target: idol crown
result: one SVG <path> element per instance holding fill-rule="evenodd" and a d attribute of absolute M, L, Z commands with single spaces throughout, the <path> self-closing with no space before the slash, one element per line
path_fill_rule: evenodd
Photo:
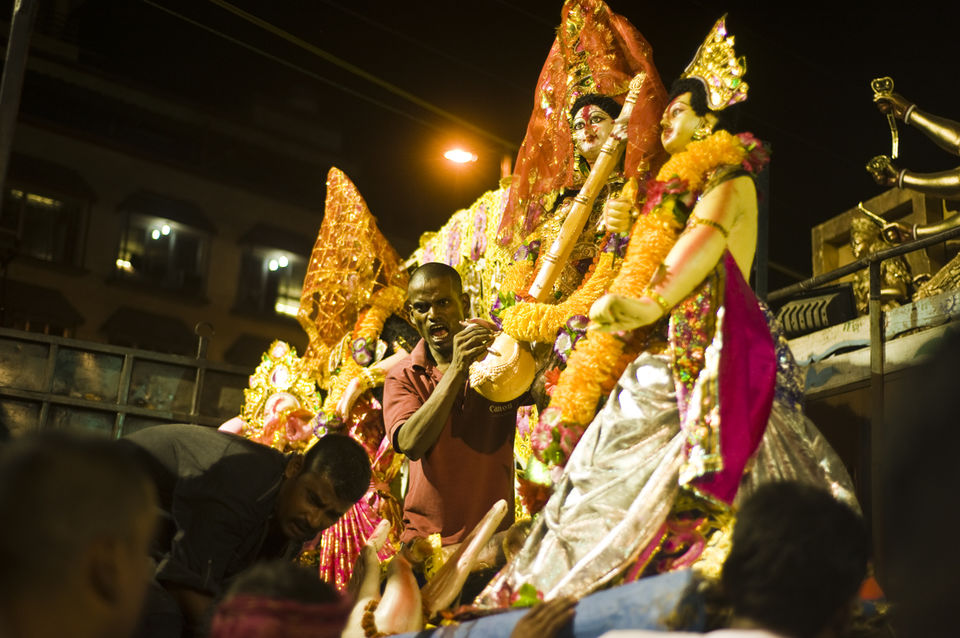
<path fill-rule="evenodd" d="M 725 24 L 726 14 L 715 23 L 694 58 L 682 74 L 680 78 L 696 78 L 703 82 L 706 88 L 707 104 L 711 110 L 718 111 L 745 100 L 747 96 L 748 85 L 743 79 L 746 69 L 746 61 L 744 57 L 737 58 L 734 49 L 734 37 L 728 34 Z"/>

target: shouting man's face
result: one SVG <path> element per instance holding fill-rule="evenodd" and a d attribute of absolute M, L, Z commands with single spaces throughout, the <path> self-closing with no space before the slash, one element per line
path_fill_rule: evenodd
<path fill-rule="evenodd" d="M 437 363 L 448 363 L 453 353 L 453 337 L 464 327 L 460 324 L 465 318 L 465 309 L 468 303 L 465 295 L 459 291 L 450 277 L 413 276 L 408 288 L 408 301 L 411 318 L 415 327 L 425 342 Z"/>

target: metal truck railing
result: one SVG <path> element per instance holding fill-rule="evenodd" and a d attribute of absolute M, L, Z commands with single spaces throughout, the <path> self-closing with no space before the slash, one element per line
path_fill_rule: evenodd
<path fill-rule="evenodd" d="M 881 303 L 881 263 L 886 260 L 934 245 L 960 236 L 960 227 L 955 227 L 931 236 L 904 243 L 875 253 L 829 272 L 772 292 L 768 296 L 768 302 L 775 303 L 802 292 L 807 292 L 865 268 L 869 269 L 870 384 L 870 417 L 869 432 L 861 433 L 860 452 L 860 466 L 864 476 L 862 483 L 862 503 L 867 518 L 871 523 L 875 547 L 882 545 L 881 533 L 882 499 L 875 481 L 880 475 L 886 430 L 885 423 L 884 368 L 885 316 Z"/>
<path fill-rule="evenodd" d="M 92 430 L 116 438 L 151 425 L 167 422 L 185 422 L 216 426 L 239 413 L 251 369 L 209 361 L 206 357 L 207 337 L 198 334 L 198 355 L 194 358 L 0 328 L 0 417 L 13 434 L 34 429 L 51 428 Z"/>

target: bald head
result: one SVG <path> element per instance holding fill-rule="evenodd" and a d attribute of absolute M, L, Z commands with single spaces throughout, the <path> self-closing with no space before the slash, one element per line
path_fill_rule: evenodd
<path fill-rule="evenodd" d="M 455 269 L 448 265 L 440 262 L 428 262 L 418 267 L 412 274 L 409 281 L 408 290 L 411 290 L 415 285 L 419 285 L 426 281 L 441 279 L 445 279 L 449 281 L 453 284 L 453 291 L 458 295 L 462 294 L 463 290 L 461 276 Z"/>

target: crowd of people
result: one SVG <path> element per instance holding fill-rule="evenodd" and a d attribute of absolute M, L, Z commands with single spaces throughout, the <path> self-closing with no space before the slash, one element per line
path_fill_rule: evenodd
<path fill-rule="evenodd" d="M 747 98 L 746 71 L 721 18 L 669 94 L 660 83 L 641 35 L 597 0 L 568 2 L 556 50 L 580 66 L 563 109 L 545 108 L 527 134 L 552 128 L 556 143 L 524 142 L 520 182 L 499 225 L 516 235 L 516 267 L 498 294 L 502 303 L 491 318 L 471 316 L 470 308 L 487 307 L 466 293 L 460 272 L 450 264 L 428 260 L 407 272 L 369 273 L 365 311 L 355 307 L 354 328 L 336 336 L 314 326 L 309 358 L 326 398 L 315 412 L 284 385 L 269 428 L 240 419 L 224 430 L 184 424 L 156 425 L 111 442 L 49 431 L 2 443 L 0 461 L 0 638 L 112 638 L 375 636 L 421 628 L 458 600 L 476 615 L 517 605 L 534 607 L 513 625 L 512 636 L 546 638 L 571 630 L 581 600 L 612 584 L 693 568 L 698 574 L 661 627 L 677 635 L 694 625 L 718 637 L 811 638 L 852 635 L 872 552 L 851 481 L 837 455 L 802 411 L 802 382 L 777 323 L 748 287 L 757 234 L 756 176 L 769 160 L 762 142 L 736 129 L 734 107 Z M 945 502 L 956 480 L 947 459 L 956 435 L 950 371 L 960 355 L 960 340 L 953 339 L 916 380 L 920 411 L 903 409 L 890 420 L 892 444 L 873 489 L 880 491 L 884 524 L 872 539 L 875 568 L 897 609 L 892 616 L 900 636 L 948 635 L 944 597 L 957 575 L 935 550 L 956 514 Z M 532 341 L 539 368 L 533 390 L 506 402 L 490 399 L 471 384 L 471 367 L 492 353 L 501 330 L 519 342 Z M 528 292 L 552 253 L 538 247 L 568 234 L 562 223 L 583 198 L 570 190 L 594 183 L 605 189 L 570 238 L 573 256 L 549 286 L 548 302 Z M 520 505 L 515 497 L 518 408 L 539 409 L 523 479 L 542 486 L 543 498 Z M 615 42 L 636 54 L 626 66 L 589 78 L 590 63 L 615 58 L 588 48 Z M 393 454 L 404 455 L 409 467 L 401 507 L 391 492 Z M 418 340 L 379 345 L 388 318 L 412 328 Z M 624 161 L 599 162 L 608 137 L 628 148 Z M 892 99 L 890 108 L 907 121 L 927 116 Z M 625 627 L 607 636 L 647 636 L 663 633 Z M 327 556 L 319 570 L 303 558 L 312 552 Z M 549 145 L 550 161 L 536 156 Z"/>

